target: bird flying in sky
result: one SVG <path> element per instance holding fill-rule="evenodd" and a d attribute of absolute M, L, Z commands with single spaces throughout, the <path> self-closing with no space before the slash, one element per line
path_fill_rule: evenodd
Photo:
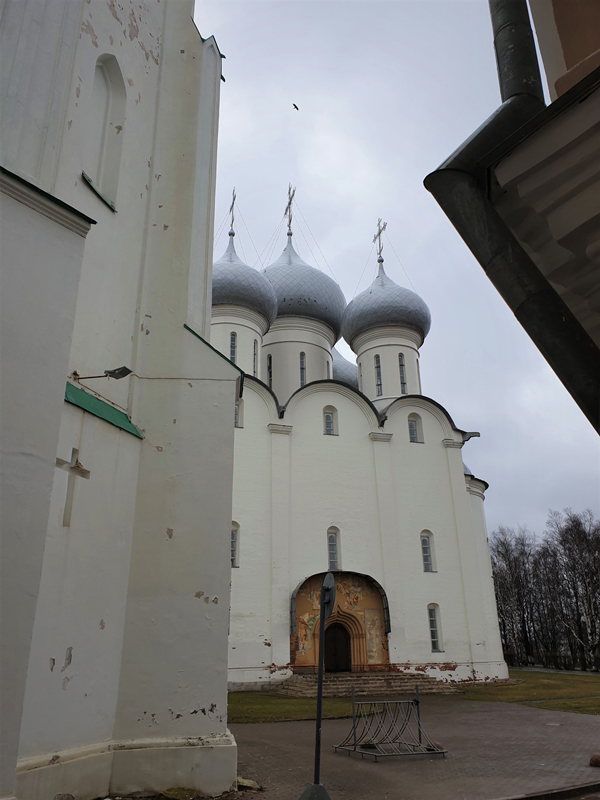
<path fill-rule="evenodd" d="M 299 111 L 299 107 L 294 103 L 293 102 L 293 106 L 295 110 Z"/>

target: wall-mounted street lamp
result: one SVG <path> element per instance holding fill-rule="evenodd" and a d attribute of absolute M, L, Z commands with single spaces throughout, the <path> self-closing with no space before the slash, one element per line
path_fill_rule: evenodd
<path fill-rule="evenodd" d="M 132 373 L 132 370 L 124 366 L 111 370 L 105 370 L 103 375 L 85 376 L 80 376 L 78 372 L 74 370 L 72 374 L 72 377 L 74 381 L 78 382 L 82 380 L 86 380 L 100 378 L 113 378 L 118 380 L 123 378 Z"/>

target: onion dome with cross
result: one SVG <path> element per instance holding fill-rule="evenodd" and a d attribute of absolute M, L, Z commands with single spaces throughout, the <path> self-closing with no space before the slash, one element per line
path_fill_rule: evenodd
<path fill-rule="evenodd" d="M 294 249 L 292 242 L 292 207 L 295 191 L 290 185 L 288 192 L 288 203 L 284 212 L 288 222 L 287 244 L 280 257 L 264 270 L 264 274 L 272 285 L 277 296 L 278 306 L 277 316 L 305 317 L 325 323 L 334 333 L 334 341 L 338 340 L 340 336 L 342 318 L 346 304 L 345 296 L 338 284 L 328 276 L 303 261 Z"/>
<path fill-rule="evenodd" d="M 342 335 L 351 346 L 354 339 L 360 334 L 371 329 L 385 327 L 401 327 L 411 329 L 419 333 L 423 341 L 430 330 L 431 318 L 429 309 L 423 300 L 416 293 L 398 285 L 387 276 L 384 270 L 382 253 L 381 235 L 385 229 L 385 223 L 375 236 L 375 240 L 379 240 L 378 251 L 378 261 L 379 267 L 377 276 L 370 287 L 351 301 L 345 311 L 342 324 Z"/>
<path fill-rule="evenodd" d="M 212 306 L 224 305 L 239 306 L 247 308 L 261 314 L 267 321 L 269 325 L 273 322 L 277 315 L 277 298 L 271 284 L 262 273 L 245 264 L 235 252 L 234 239 L 235 234 L 232 228 L 229 233 L 229 243 L 224 255 L 213 264 Z"/>

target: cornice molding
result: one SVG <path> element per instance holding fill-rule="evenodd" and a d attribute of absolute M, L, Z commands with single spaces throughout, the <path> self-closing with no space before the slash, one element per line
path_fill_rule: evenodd
<path fill-rule="evenodd" d="M 351 346 L 353 351 L 358 354 L 369 345 L 374 348 L 376 342 L 382 339 L 391 339 L 394 341 L 380 346 L 408 345 L 419 349 L 423 342 L 423 337 L 417 331 L 405 327 L 388 326 L 370 329 L 359 334 L 352 340 Z"/>
<path fill-rule="evenodd" d="M 489 488 L 489 484 L 483 480 L 471 475 L 464 475 L 467 491 L 471 494 L 478 496 L 483 500 L 485 491 Z"/>
<path fill-rule="evenodd" d="M 389 433 L 377 432 L 373 431 L 368 434 L 371 441 L 390 442 L 393 436 L 394 435 Z"/>
<path fill-rule="evenodd" d="M 85 238 L 95 221 L 72 208 L 26 181 L 0 168 L 0 191 L 80 236 Z"/>
<path fill-rule="evenodd" d="M 488 487 L 487 483 L 479 479 L 474 478 L 470 476 L 465 475 L 466 490 L 469 493 L 480 498 L 481 500 L 485 500 L 485 491 Z"/>
<path fill-rule="evenodd" d="M 269 324 L 267 319 L 260 313 L 245 307 L 233 305 L 224 304 L 222 305 L 216 305 L 212 306 L 211 317 L 211 323 L 222 324 L 226 324 L 226 319 L 217 319 L 220 318 L 226 318 L 241 319 L 251 323 L 262 336 L 269 330 Z"/>
<path fill-rule="evenodd" d="M 293 426 L 274 423 L 269 423 L 267 426 L 269 431 L 274 434 L 279 434 L 288 435 L 292 434 Z"/>

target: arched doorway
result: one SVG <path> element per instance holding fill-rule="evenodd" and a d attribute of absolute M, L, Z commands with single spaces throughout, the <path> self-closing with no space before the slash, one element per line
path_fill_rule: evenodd
<path fill-rule="evenodd" d="M 333 623 L 325 630 L 324 655 L 324 659 L 325 671 L 329 673 L 334 672 L 349 672 L 351 669 L 351 658 L 350 635 L 345 626 L 339 623 Z"/>
<path fill-rule="evenodd" d="M 336 600 L 333 612 L 325 624 L 325 668 L 329 671 L 348 671 L 357 672 L 387 670 L 389 666 L 387 635 L 389 631 L 389 610 L 384 590 L 378 583 L 365 574 L 335 571 Z M 298 585 L 291 598 L 290 664 L 295 672 L 315 673 L 317 666 L 320 590 L 324 572 L 308 578 Z M 327 633 L 335 625 L 337 632 Z"/>

